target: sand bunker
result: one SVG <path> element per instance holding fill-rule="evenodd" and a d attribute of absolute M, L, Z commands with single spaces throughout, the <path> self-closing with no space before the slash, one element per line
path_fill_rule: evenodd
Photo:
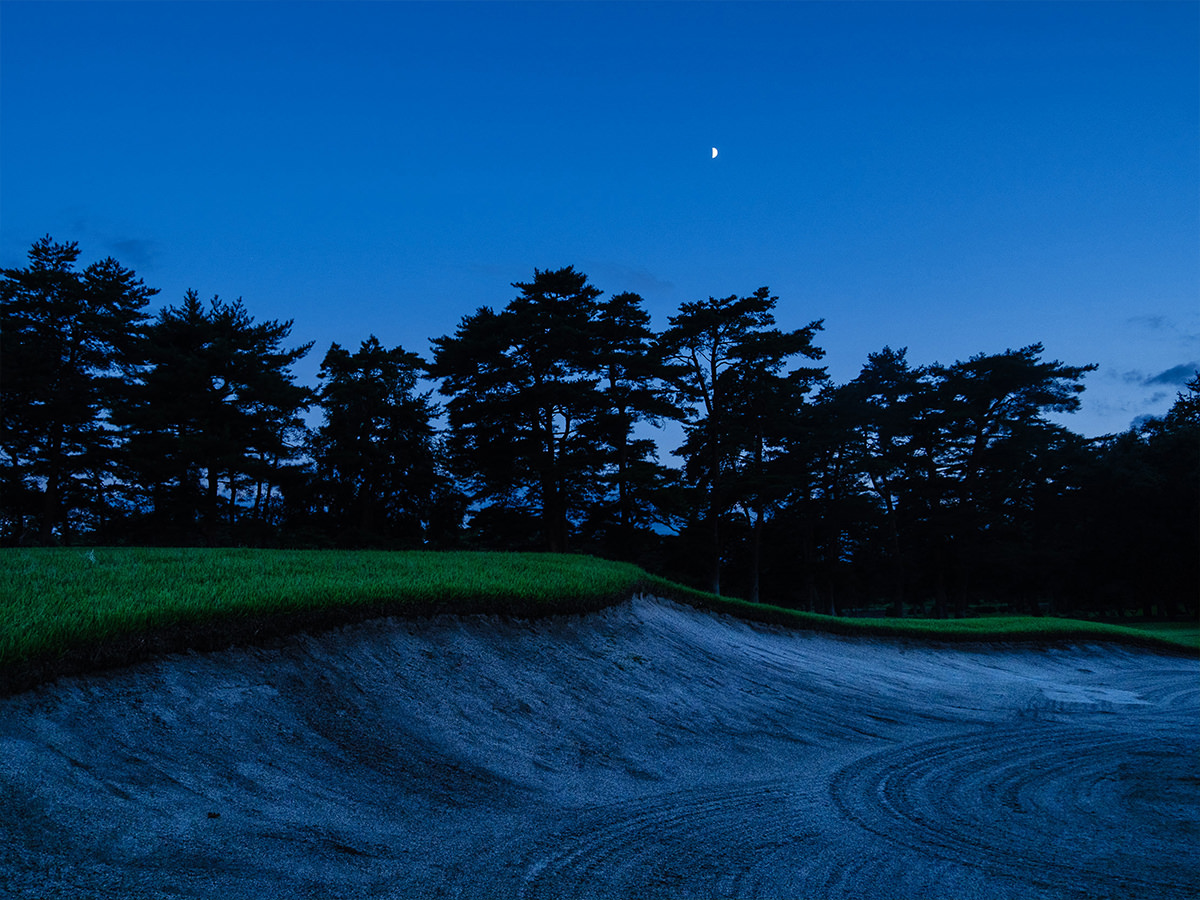
<path fill-rule="evenodd" d="M 265 648 L 177 656 L 114 673 L 71 679 L 0 701 L 0 895 L 42 898 L 780 897 L 929 898 L 1175 898 L 1200 894 L 1200 662 L 1124 649 L 946 649 L 818 636 L 759 627 L 650 599 L 595 614 L 528 623 L 479 618 L 373 622 Z"/>

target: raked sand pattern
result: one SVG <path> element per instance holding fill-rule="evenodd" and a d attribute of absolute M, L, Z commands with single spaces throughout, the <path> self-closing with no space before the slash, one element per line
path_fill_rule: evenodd
<path fill-rule="evenodd" d="M 0 701 L 0 896 L 40 898 L 736 898 L 1182 898 L 1200 895 L 1200 661 L 1139 651 L 1098 647 L 945 649 L 912 643 L 852 640 L 761 627 L 648 598 L 595 614 L 522 623 L 482 617 L 378 621 L 264 647 L 170 657 L 117 672 L 69 679 Z"/>

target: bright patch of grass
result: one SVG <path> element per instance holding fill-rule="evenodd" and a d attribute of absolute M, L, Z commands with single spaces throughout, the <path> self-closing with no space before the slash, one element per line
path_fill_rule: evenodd
<path fill-rule="evenodd" d="M 1005 642 L 1030 641 L 1119 642 L 1163 649 L 1198 646 L 1197 631 L 1165 626 L 1134 628 L 1053 618 L 1005 617 L 954 620 L 893 620 L 837 618 L 717 597 L 648 575 L 632 565 L 573 555 L 470 552 L 292 551 L 125 548 L 67 549 L 0 549 L 0 693 L 67 671 L 80 671 L 185 648 L 207 649 L 379 616 L 486 613 L 525 616 L 587 612 L 643 592 L 756 621 L 853 636 L 902 637 L 941 641 Z"/>
<path fill-rule="evenodd" d="M 40 549 L 0 550 L 0 667 L 31 659 L 53 657 L 163 632 L 228 628 L 233 634 L 276 627 L 280 618 L 295 618 L 302 627 L 307 621 L 364 618 L 375 615 L 450 612 L 485 612 L 530 615 L 591 610 L 628 597 L 644 574 L 635 566 L 577 556 L 549 554 L 220 550 L 140 548 Z"/>

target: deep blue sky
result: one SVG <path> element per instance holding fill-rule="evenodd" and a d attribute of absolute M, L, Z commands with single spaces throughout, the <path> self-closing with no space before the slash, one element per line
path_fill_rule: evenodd
<path fill-rule="evenodd" d="M 1049 359 L 1100 364 L 1069 427 L 1087 435 L 1123 430 L 1138 416 L 1163 413 L 1200 359 L 1200 3 L 764 3 L 758 4 L 4 3 L 0 4 L 0 266 L 23 265 L 29 244 L 44 234 L 81 243 L 84 263 L 112 254 L 177 304 L 187 288 L 244 301 L 256 319 L 295 318 L 294 342 L 318 342 L 299 374 L 309 384 L 331 340 L 353 348 L 370 334 L 419 352 L 480 305 L 503 306 L 535 269 L 576 265 L 607 293 L 639 291 L 661 328 L 682 301 L 773 288 L 784 326 L 825 318 L 826 363 L 837 381 L 852 379 L 871 351 L 907 345 L 912 363 L 946 362 L 1042 341 Z"/>

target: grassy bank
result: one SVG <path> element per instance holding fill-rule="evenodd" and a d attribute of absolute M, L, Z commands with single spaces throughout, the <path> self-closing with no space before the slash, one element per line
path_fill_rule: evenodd
<path fill-rule="evenodd" d="M 211 649 L 385 615 L 425 615 L 443 612 L 531 616 L 592 611 L 643 591 L 752 620 L 849 635 L 920 638 L 943 641 L 1115 641 L 1159 648 L 1197 647 L 1196 635 L 1045 618 L 1017 617 L 957 620 L 872 620 L 836 618 L 715 597 L 649 575 L 632 565 L 568 555 L 451 552 L 284 551 L 129 548 L 64 549 L 0 549 L 0 691 L 17 689 L 58 674 L 115 665 L 158 653 L 188 648 Z"/>
<path fill-rule="evenodd" d="M 649 576 L 647 581 L 664 595 L 705 608 L 750 620 L 848 636 L 904 638 L 943 642 L 1029 643 L 1033 642 L 1118 643 L 1149 648 L 1177 651 L 1200 650 L 1200 626 L 1170 623 L 1148 623 L 1138 626 L 1118 625 L 1055 617 L 1011 616 L 993 616 L 959 619 L 891 619 L 835 617 L 714 596 L 689 589 Z"/>
<path fill-rule="evenodd" d="M 575 556 L 547 554 L 219 550 L 138 548 L 50 549 L 0 549 L 0 690 L 22 686 L 59 674 L 117 665 L 154 654 L 184 649 L 212 649 L 387 615 L 428 615 L 443 612 L 508 614 L 522 616 L 585 612 L 629 597 L 643 574 L 636 566 Z"/>
<path fill-rule="evenodd" d="M 1138 631 L 1142 633 L 1155 636 L 1191 648 L 1200 649 L 1200 622 L 1150 622 L 1130 623 L 1124 626 Z"/>

